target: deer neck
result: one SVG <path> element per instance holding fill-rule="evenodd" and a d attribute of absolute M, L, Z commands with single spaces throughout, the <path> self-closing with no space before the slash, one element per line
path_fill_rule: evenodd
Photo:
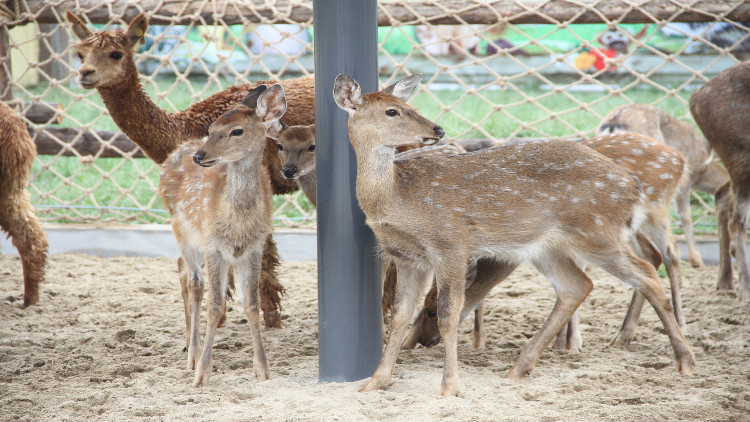
<path fill-rule="evenodd" d="M 395 148 L 381 146 L 379 147 L 355 147 L 355 154 L 357 158 L 357 168 L 356 189 L 358 202 L 370 221 L 379 220 L 390 208 L 396 191 L 396 174 L 394 162 Z"/>
<path fill-rule="evenodd" d="M 262 179 L 260 174 L 262 163 L 262 151 L 258 152 L 252 152 L 242 160 L 227 164 L 225 198 L 226 196 L 226 203 L 231 205 L 233 209 L 245 211 L 252 210 L 265 198 L 263 197 L 260 184 Z"/>

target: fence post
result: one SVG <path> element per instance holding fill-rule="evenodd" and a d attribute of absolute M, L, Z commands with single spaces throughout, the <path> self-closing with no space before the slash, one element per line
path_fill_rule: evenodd
<path fill-rule="evenodd" d="M 9 43 L 9 27 L 6 25 L 0 25 L 0 100 L 9 101 L 13 99 L 12 84 L 11 86 L 12 78 L 11 53 Z"/>
<path fill-rule="evenodd" d="M 375 253 L 375 239 L 355 198 L 356 162 L 348 137 L 347 115 L 336 106 L 332 96 L 334 80 L 337 74 L 346 73 L 357 79 L 366 93 L 377 89 L 377 5 L 375 0 L 350 1 L 346 0 L 314 0 L 313 5 L 315 68 L 317 193 L 318 230 L 319 382 L 341 382 L 358 380 L 370 376 L 379 362 L 382 349 L 382 326 L 380 265 Z"/>

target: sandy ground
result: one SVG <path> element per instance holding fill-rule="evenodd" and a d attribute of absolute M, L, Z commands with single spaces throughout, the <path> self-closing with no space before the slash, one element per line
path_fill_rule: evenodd
<path fill-rule="evenodd" d="M 174 259 L 107 258 L 64 254 L 51 256 L 48 279 L 39 304 L 29 309 L 19 309 L 22 286 L 21 265 L 17 255 L 0 255 L 0 420 L 210 421 L 257 420 L 271 421 L 446 420 L 547 421 L 571 420 L 628 421 L 637 420 L 750 421 L 750 312 L 747 304 L 739 304 L 734 294 L 714 290 L 715 267 L 695 271 L 685 267 L 684 300 L 689 330 L 688 340 L 697 358 L 695 376 L 682 376 L 677 372 L 669 344 L 652 309 L 645 310 L 636 339 L 626 351 L 607 346 L 619 327 L 632 291 L 598 270 L 589 273 L 597 286 L 580 310 L 585 348 L 579 356 L 548 348 L 532 374 L 521 382 L 503 378 L 519 350 L 540 327 L 553 305 L 552 289 L 535 270 L 522 267 L 492 293 L 485 306 L 489 340 L 485 350 L 472 350 L 469 321 L 460 325 L 459 344 L 461 391 L 459 398 L 439 397 L 443 346 L 401 352 L 393 383 L 384 391 L 357 393 L 363 382 L 318 384 L 317 379 L 317 346 L 316 263 L 285 262 L 280 276 L 288 291 L 284 299 L 284 329 L 263 331 L 273 379 L 258 384 L 253 376 L 249 332 L 240 306 L 234 304 L 215 344 L 214 371 L 210 385 L 194 389 L 183 346 L 183 314 Z"/>

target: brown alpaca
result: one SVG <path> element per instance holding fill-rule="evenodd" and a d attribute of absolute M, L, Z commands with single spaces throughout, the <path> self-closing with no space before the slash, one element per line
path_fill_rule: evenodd
<path fill-rule="evenodd" d="M 178 113 L 169 113 L 159 108 L 148 96 L 142 88 L 134 58 L 134 49 L 144 38 L 148 25 L 145 12 L 136 16 L 125 31 L 120 30 L 92 32 L 80 18 L 68 11 L 66 15 L 74 33 L 80 40 L 76 51 L 83 64 L 79 70 L 79 82 L 84 88 L 97 90 L 117 126 L 153 160 L 161 165 L 169 154 L 186 142 L 207 136 L 209 127 L 219 116 L 238 105 L 256 85 L 248 84 L 233 86 L 211 96 Z M 269 236 L 264 249 L 260 287 L 262 308 L 266 327 L 282 327 L 279 310 L 283 287 L 277 280 L 278 255 L 273 238 Z M 286 94 L 289 110 L 284 117 L 284 122 L 290 125 L 314 123 L 314 78 L 310 76 L 280 82 Z M 269 169 L 273 194 L 291 193 L 297 189 L 296 182 L 285 179 L 281 174 L 281 164 L 275 144 L 269 140 L 264 148 L 263 165 Z"/>
<path fill-rule="evenodd" d="M 15 113 L 4 104 L 0 102 L 0 228 L 12 238 L 12 243 L 18 250 L 21 257 L 24 275 L 24 307 L 35 304 L 39 298 L 39 285 L 43 281 L 48 248 L 46 236 L 36 215 L 30 200 L 30 195 L 26 187 L 29 181 L 32 163 L 36 155 L 36 148 L 25 126 Z"/>

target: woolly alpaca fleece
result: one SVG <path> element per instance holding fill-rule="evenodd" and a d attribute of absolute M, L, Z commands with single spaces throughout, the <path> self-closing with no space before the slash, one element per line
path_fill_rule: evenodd
<path fill-rule="evenodd" d="M 48 248 L 46 236 L 36 215 L 30 200 L 30 195 L 26 187 L 29 181 L 32 163 L 36 155 L 36 148 L 25 126 L 15 113 L 4 104 L 0 102 L 0 227 L 11 238 L 21 257 L 24 275 L 24 307 L 32 305 L 39 300 L 39 286 L 43 280 Z"/>

